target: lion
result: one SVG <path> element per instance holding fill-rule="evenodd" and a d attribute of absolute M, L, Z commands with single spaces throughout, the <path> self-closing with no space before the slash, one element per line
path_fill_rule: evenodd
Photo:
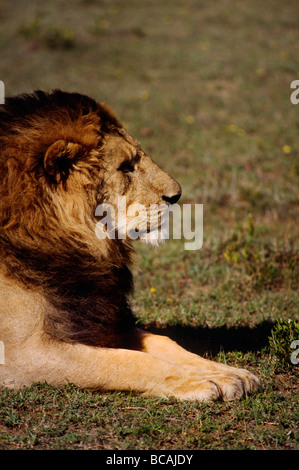
<path fill-rule="evenodd" d="M 55 90 L 49 93 L 38 90 L 33 93 L 8 98 L 0 110 L 0 168 L 1 174 L 0 207 L 1 244 L 0 269 L 0 340 L 4 346 L 5 358 L 0 366 L 0 383 L 2 387 L 18 389 L 40 381 L 59 387 L 70 382 L 83 389 L 110 391 L 131 391 L 150 397 L 174 397 L 180 400 L 212 401 L 217 400 L 232 400 L 259 389 L 259 381 L 251 372 L 208 360 L 186 350 L 166 336 L 152 334 L 138 327 L 130 303 L 133 286 L 131 267 L 133 260 L 133 243 L 129 237 L 96 237 L 95 228 L 99 221 L 94 210 L 101 204 L 109 204 L 117 210 L 117 197 L 125 196 L 129 208 L 141 203 L 147 209 L 152 205 L 161 203 L 171 208 L 181 197 L 181 186 L 147 155 L 136 140 L 129 135 L 109 106 L 84 95 Z M 145 242 L 154 243 L 151 230 L 159 230 L 162 219 L 158 219 L 157 225 L 146 230 L 139 238 Z M 132 217 L 127 226 L 135 226 Z"/>

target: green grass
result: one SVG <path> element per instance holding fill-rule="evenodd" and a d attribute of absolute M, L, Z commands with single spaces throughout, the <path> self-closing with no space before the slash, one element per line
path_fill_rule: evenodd
<path fill-rule="evenodd" d="M 1 394 L 0 423 L 1 439 L 0 449 L 50 449 L 145 450 L 152 449 L 156 450 L 239 449 L 294 449 L 296 444 L 296 423 L 295 400 L 296 378 L 292 374 L 276 376 L 266 356 L 249 354 L 228 353 L 224 358 L 231 362 L 264 369 L 265 391 L 253 397 L 246 397 L 239 402 L 225 403 L 201 404 L 174 400 L 146 399 L 133 394 L 117 393 L 101 393 L 78 390 L 75 386 L 71 385 L 58 389 L 45 384 L 38 384 L 19 392 L 5 390 Z"/>
<path fill-rule="evenodd" d="M 265 6 L 256 0 L 249 2 L 194 0 L 183 3 L 176 0 L 160 2 L 74 0 L 71 7 L 61 0 L 23 2 L 16 0 L 14 9 L 6 2 L 0 1 L 1 28 L 0 45 L 0 79 L 5 83 L 7 95 L 57 87 L 81 92 L 110 103 L 131 132 L 159 164 L 178 179 L 183 189 L 182 203 L 202 203 L 204 207 L 204 245 L 200 251 L 184 251 L 184 240 L 173 240 L 154 251 L 136 243 L 136 287 L 132 301 L 139 323 L 149 329 L 169 334 L 190 349 L 218 360 L 248 368 L 261 377 L 264 387 L 260 394 L 232 403 L 204 404 L 145 399 L 132 394 L 81 391 L 72 386 L 56 389 L 47 385 L 35 385 L 20 392 L 0 391 L 0 449 L 295 449 L 298 444 L 298 366 L 279 368 L 269 348 L 270 331 L 278 320 L 299 319 L 298 285 L 299 189 L 299 107 L 290 103 L 291 82 L 299 78 L 299 43 L 297 39 L 298 1 L 269 0 Z"/>

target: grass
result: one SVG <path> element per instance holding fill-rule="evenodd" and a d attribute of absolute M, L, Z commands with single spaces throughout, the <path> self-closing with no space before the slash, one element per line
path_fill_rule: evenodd
<path fill-rule="evenodd" d="M 135 268 L 136 288 L 132 301 L 139 324 L 151 330 L 169 334 L 190 349 L 218 360 L 248 368 L 260 376 L 264 385 L 262 392 L 233 403 L 200 404 L 147 399 L 131 394 L 80 391 L 72 385 L 59 389 L 39 384 L 18 392 L 4 390 L 0 392 L 0 449 L 293 449 L 298 448 L 298 366 L 279 367 L 270 350 L 268 336 L 278 320 L 299 319 L 298 285 L 299 185 L 298 147 L 299 107 L 290 103 L 290 83 L 299 77 L 299 44 L 297 38 L 298 2 L 271 0 L 264 6 L 259 2 L 207 1 L 169 2 L 108 1 L 74 0 L 71 8 L 61 0 L 23 2 L 16 0 L 14 10 L 1 0 L 0 75 L 8 95 L 42 89 L 60 88 L 82 92 L 108 102 L 155 160 L 180 181 L 183 191 L 182 203 L 202 203 L 204 207 L 204 244 L 200 251 L 184 251 L 184 240 L 173 240 L 154 251 L 136 243 L 137 256 Z"/>
<path fill-rule="evenodd" d="M 225 358 L 231 362 L 263 368 L 267 387 L 263 392 L 253 397 L 247 397 L 239 402 L 206 404 L 179 402 L 175 400 L 145 399 L 133 394 L 117 393 L 100 393 L 78 390 L 75 386 L 71 385 L 58 389 L 45 384 L 38 384 L 19 392 L 5 390 L 1 395 L 0 424 L 1 438 L 1 449 L 41 449 L 62 450 L 66 449 L 129 450 L 153 450 L 240 449 L 248 450 L 259 449 L 294 449 L 296 436 L 296 414 L 294 408 L 295 403 L 293 395 L 296 388 L 296 378 L 291 374 L 282 374 L 277 378 L 267 358 L 261 355 L 228 353 Z M 287 379 L 287 386 L 282 383 Z"/>

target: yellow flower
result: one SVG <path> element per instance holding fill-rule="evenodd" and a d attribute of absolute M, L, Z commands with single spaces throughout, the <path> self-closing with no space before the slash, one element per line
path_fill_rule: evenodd
<path fill-rule="evenodd" d="M 195 120 L 194 116 L 188 115 L 185 119 L 188 124 L 192 124 L 196 121 Z"/>
<path fill-rule="evenodd" d="M 228 131 L 234 133 L 235 133 L 240 136 L 244 136 L 245 134 L 245 130 L 236 126 L 235 124 L 231 124 L 227 126 Z"/>
<path fill-rule="evenodd" d="M 244 129 L 238 127 L 234 124 L 231 124 L 227 126 L 227 130 L 230 132 L 235 133 L 240 136 L 244 136 L 246 133 Z"/>
<path fill-rule="evenodd" d="M 289 145 L 285 145 L 284 144 L 283 149 L 284 154 L 288 154 L 291 153 L 291 147 Z"/>
<path fill-rule="evenodd" d="M 151 293 L 155 293 L 156 291 L 156 289 L 152 287 L 151 286 L 150 291 Z"/>
<path fill-rule="evenodd" d="M 149 96 L 149 92 L 147 91 L 143 91 L 140 95 L 141 99 L 146 100 L 148 100 L 150 95 Z"/>
<path fill-rule="evenodd" d="M 112 23 L 108 20 L 101 20 L 99 25 L 101 29 L 105 30 L 109 28 L 111 24 Z"/>
<path fill-rule="evenodd" d="M 265 78 L 267 76 L 267 72 L 266 69 L 262 68 L 258 68 L 256 71 L 256 75 L 260 78 Z"/>
<path fill-rule="evenodd" d="M 167 301 L 172 302 L 173 302 L 173 299 L 169 297 L 168 299 L 167 297 Z"/>

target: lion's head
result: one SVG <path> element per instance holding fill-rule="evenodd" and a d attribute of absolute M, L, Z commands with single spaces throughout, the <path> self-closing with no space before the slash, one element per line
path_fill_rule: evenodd
<path fill-rule="evenodd" d="M 149 209 L 157 207 L 166 209 L 180 198 L 181 190 L 179 184 L 165 172 L 160 169 L 142 149 L 137 141 L 126 132 L 119 121 L 108 107 L 89 98 L 78 94 L 55 91 L 50 95 L 40 91 L 34 94 L 8 99 L 0 114 L 0 155 L 1 173 L 4 177 L 1 189 L 1 230 L 7 233 L 15 233 L 19 229 L 19 242 L 32 244 L 41 242 L 45 246 L 48 240 L 53 251 L 53 238 L 86 241 L 94 237 L 95 209 L 101 204 L 109 205 L 114 208 L 118 224 L 122 222 L 119 213 L 118 197 L 126 197 L 126 220 L 127 236 L 135 227 L 136 221 L 146 220 L 147 224 L 140 237 L 151 242 L 150 229 L 156 230 L 162 220 L 158 219 L 156 225 L 150 227 Z"/>
<path fill-rule="evenodd" d="M 127 297 L 132 287 L 132 278 L 127 266 L 131 258 L 131 237 L 124 236 L 123 218 L 119 213 L 119 197 L 126 198 L 126 235 L 130 234 L 143 223 L 139 238 L 152 241 L 152 232 L 159 229 L 164 212 L 179 199 L 181 192 L 179 184 L 157 166 L 141 148 L 138 142 L 130 136 L 108 106 L 83 95 L 56 90 L 50 94 L 38 91 L 31 95 L 24 95 L 7 99 L 5 105 L 0 108 L 0 171 L 2 178 L 0 192 L 0 268 L 22 283 L 40 289 L 49 303 L 46 330 L 56 337 L 69 341 L 79 341 L 94 345 L 119 344 L 119 336 L 124 334 L 133 321 Z M 101 241 L 96 237 L 95 229 L 99 221 L 95 211 L 102 204 L 112 206 L 117 220 L 116 231 L 122 231 L 122 236 L 105 237 Z M 153 227 L 148 212 L 151 207 L 164 207 Z"/>

